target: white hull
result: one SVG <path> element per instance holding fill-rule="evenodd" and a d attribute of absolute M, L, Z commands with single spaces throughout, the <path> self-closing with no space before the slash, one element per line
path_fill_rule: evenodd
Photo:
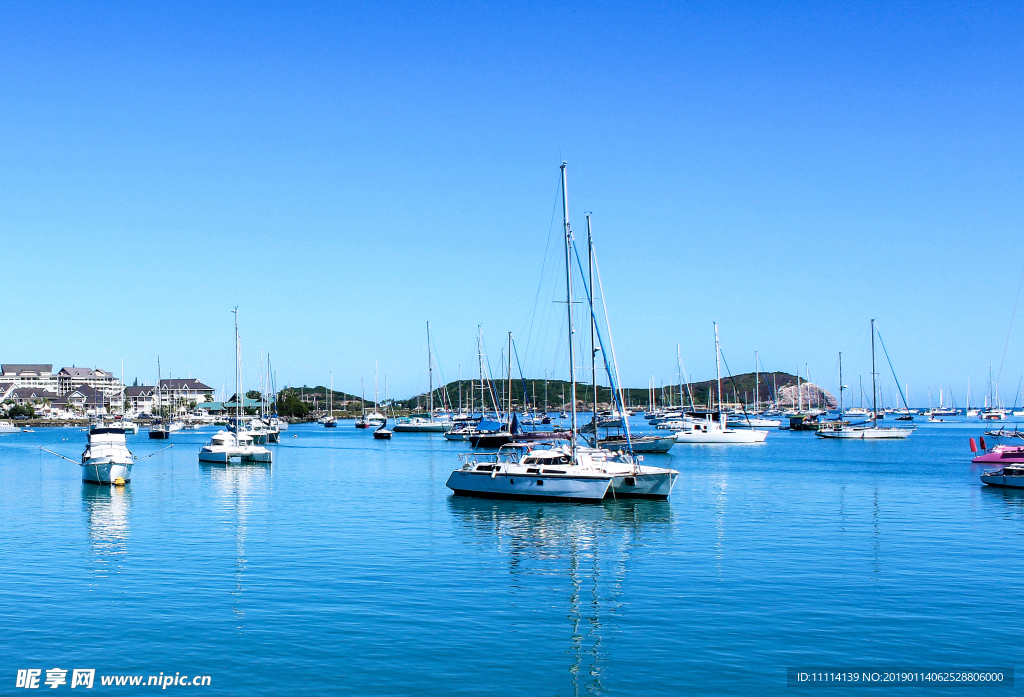
<path fill-rule="evenodd" d="M 451 473 L 446 485 L 457 494 L 512 498 L 548 499 L 589 501 L 599 501 L 605 498 L 614 477 L 608 476 L 593 476 L 498 474 L 492 477 L 490 473 L 456 470 Z"/>
<path fill-rule="evenodd" d="M 95 458 L 82 463 L 83 472 L 82 476 L 83 482 L 103 484 L 112 484 L 119 478 L 127 482 L 131 479 L 132 463 L 112 462 L 110 458 Z"/>
<path fill-rule="evenodd" d="M 443 433 L 451 430 L 453 424 L 450 422 L 426 422 L 418 423 L 414 422 L 412 423 L 397 423 L 391 428 L 395 432 L 432 432 Z"/>
<path fill-rule="evenodd" d="M 1024 488 L 1024 476 L 1007 476 L 998 472 L 993 472 L 980 475 L 981 481 L 988 485 L 1000 487 L 1017 488 Z"/>
<path fill-rule="evenodd" d="M 731 429 L 712 429 L 705 431 L 695 429 L 677 433 L 675 438 L 677 443 L 684 443 L 697 444 L 701 443 L 710 444 L 752 444 L 764 442 L 769 432 L 767 431 L 752 429 L 735 430 Z"/>
<path fill-rule="evenodd" d="M 641 472 L 640 474 L 615 476 L 612 481 L 611 490 L 613 497 L 632 498 L 667 498 L 673 489 L 677 474 L 673 471 L 663 472 L 649 473 L 651 474 Z"/>
<path fill-rule="evenodd" d="M 203 462 L 227 464 L 233 460 L 244 462 L 272 463 L 272 454 L 263 447 L 228 447 L 209 446 L 201 449 L 199 453 L 198 459 Z"/>
<path fill-rule="evenodd" d="M 674 435 L 661 438 L 641 437 L 635 439 L 631 439 L 630 445 L 633 453 L 667 453 L 676 442 Z M 605 450 L 616 451 L 627 451 L 627 444 L 622 441 L 616 441 L 614 442 L 599 442 L 598 446 Z"/>
<path fill-rule="evenodd" d="M 751 418 L 749 419 L 741 419 L 731 420 L 727 423 L 729 428 L 737 429 L 741 428 L 744 429 L 751 428 L 755 429 L 760 428 L 778 428 L 782 425 L 780 420 L 759 418 Z"/>
<path fill-rule="evenodd" d="M 872 440 L 879 439 L 902 439 L 906 438 L 913 432 L 912 429 L 888 428 L 866 427 L 862 428 L 852 427 L 848 427 L 840 430 L 822 430 L 815 432 L 818 436 L 823 438 Z"/>

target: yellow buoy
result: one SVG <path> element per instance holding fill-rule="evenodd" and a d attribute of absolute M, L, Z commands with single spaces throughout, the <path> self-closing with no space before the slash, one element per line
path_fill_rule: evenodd
<path fill-rule="evenodd" d="M 122 477 L 117 477 L 114 481 L 114 485 L 117 486 L 124 486 L 126 482 L 124 478 Z"/>

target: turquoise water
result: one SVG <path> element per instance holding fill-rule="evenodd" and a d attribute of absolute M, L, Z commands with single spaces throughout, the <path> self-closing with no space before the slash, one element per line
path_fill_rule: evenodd
<path fill-rule="evenodd" d="M 676 446 L 670 456 L 647 456 L 646 463 L 665 462 L 681 471 L 671 500 L 560 504 L 454 498 L 443 485 L 465 447 L 432 434 L 398 434 L 388 443 L 343 421 L 337 430 L 295 425 L 275 449 L 274 467 L 200 465 L 195 455 L 211 430 L 174 434 L 173 449 L 137 464 L 130 484 L 121 490 L 81 483 L 79 467 L 38 451 L 40 444 L 76 458 L 86 435 L 74 428 L 0 437 L 0 693 L 13 693 L 17 669 L 95 668 L 97 694 L 157 689 L 99 686 L 99 675 L 209 674 L 209 687 L 168 687 L 207 695 L 588 695 L 912 693 L 972 694 L 976 686 L 787 688 L 787 667 L 1010 667 L 1021 662 L 1024 607 L 1024 493 L 982 488 L 966 443 L 983 425 L 926 424 L 906 442 L 824 442 L 807 433 L 773 432 L 762 446 Z M 137 456 L 165 445 L 141 435 L 128 438 Z M 991 692 L 1014 695 L 1022 689 L 1002 687 Z"/>

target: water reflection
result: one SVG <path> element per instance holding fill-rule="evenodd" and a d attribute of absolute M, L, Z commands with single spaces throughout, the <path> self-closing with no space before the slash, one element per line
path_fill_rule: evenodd
<path fill-rule="evenodd" d="M 238 623 L 238 629 L 244 629 L 245 610 L 242 602 L 247 561 L 245 551 L 245 545 L 248 534 L 248 520 L 252 503 L 255 499 L 262 498 L 267 485 L 270 481 L 271 467 L 269 463 L 253 463 L 220 465 L 200 462 L 202 473 L 210 478 L 212 489 L 220 501 L 222 510 L 230 516 L 228 522 L 234 525 L 235 541 L 235 558 L 234 569 L 235 585 L 231 593 L 234 598 L 232 610 Z"/>
<path fill-rule="evenodd" d="M 83 483 L 82 490 L 83 508 L 87 517 L 91 551 L 92 571 L 97 577 L 106 577 L 112 572 L 119 573 L 127 553 L 129 533 L 129 522 L 128 518 L 131 502 L 131 483 L 121 487 Z"/>
<path fill-rule="evenodd" d="M 1024 489 L 1018 489 L 1001 487 L 983 486 L 980 489 L 982 496 L 986 497 L 982 501 L 996 502 L 1005 506 L 1008 513 L 1020 515 L 1024 513 Z"/>
<path fill-rule="evenodd" d="M 529 585 L 523 575 L 540 573 L 564 578 L 568 585 L 566 609 L 566 650 L 574 695 L 604 693 L 602 668 L 606 660 L 604 638 L 616 608 L 620 606 L 624 583 L 635 551 L 646 544 L 646 538 L 661 544 L 673 518 L 669 502 L 626 500 L 598 505 L 489 500 L 452 496 L 447 503 L 457 522 L 475 543 L 495 545 L 499 552 L 507 556 L 513 591 L 525 590 Z"/>

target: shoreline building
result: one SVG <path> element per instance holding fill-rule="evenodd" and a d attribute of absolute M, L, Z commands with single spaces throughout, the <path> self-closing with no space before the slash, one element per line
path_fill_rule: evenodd
<path fill-rule="evenodd" d="M 14 389 L 28 388 L 56 393 L 60 390 L 58 377 L 52 373 L 53 364 L 1 364 L 0 369 L 0 383 L 11 384 Z"/>
<path fill-rule="evenodd" d="M 58 387 L 58 392 L 63 395 L 81 387 L 88 387 L 102 391 L 108 398 L 120 393 L 122 385 L 120 380 L 113 375 L 113 373 L 96 368 L 82 368 L 71 366 L 73 367 L 64 367 L 57 373 Z"/>

